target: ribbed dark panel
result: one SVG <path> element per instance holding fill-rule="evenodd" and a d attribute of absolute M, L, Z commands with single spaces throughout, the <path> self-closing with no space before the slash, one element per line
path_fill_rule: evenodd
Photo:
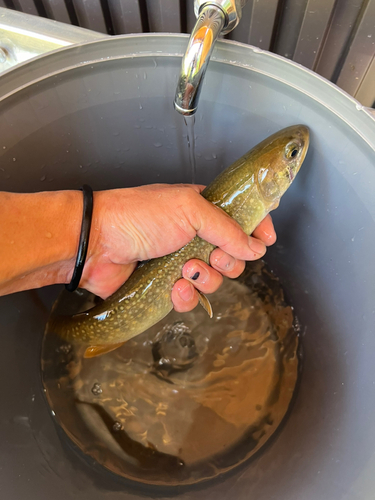
<path fill-rule="evenodd" d="M 80 27 L 81 26 L 85 28 L 104 33 L 108 33 L 106 23 L 104 17 L 102 8 L 100 0 L 73 0 L 73 3 Z"/>
<path fill-rule="evenodd" d="M 110 10 L 115 34 L 142 33 L 143 31 L 142 19 L 140 7 L 138 0 L 108 0 L 109 10 Z"/>
<path fill-rule="evenodd" d="M 71 24 L 71 20 L 69 14 L 67 6 L 64 1 L 58 0 L 43 0 L 44 7 L 47 15 L 50 19 L 53 19 L 64 23 Z"/>
<path fill-rule="evenodd" d="M 292 59 L 310 69 L 314 69 L 317 62 L 329 30 L 329 24 L 331 20 L 336 0 L 308 0 L 303 20 L 296 47 Z"/>
<path fill-rule="evenodd" d="M 227 38 L 257 46 L 265 50 L 269 50 L 294 60 L 333 81 L 367 105 L 371 106 L 375 99 L 375 0 L 248 0 L 243 10 L 242 20 L 238 26 Z M 145 32 L 191 32 L 195 22 L 194 0 L 0 0 L 0 5 L 36 15 L 47 16 L 52 19 L 81 26 L 92 30 L 110 34 L 138 33 Z"/>
<path fill-rule="evenodd" d="M 18 10 L 24 12 L 28 14 L 36 15 L 40 15 L 34 1 L 32 0 L 13 0 L 14 7 Z"/>
<path fill-rule="evenodd" d="M 180 9 L 180 0 L 146 0 L 148 16 L 149 26 L 151 32 L 181 32 Z"/>

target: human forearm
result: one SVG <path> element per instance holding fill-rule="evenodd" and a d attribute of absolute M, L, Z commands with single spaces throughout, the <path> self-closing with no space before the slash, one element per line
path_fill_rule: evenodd
<path fill-rule="evenodd" d="M 234 278 L 242 272 L 245 260 L 253 260 L 265 254 L 266 245 L 272 244 L 276 238 L 270 216 L 266 217 L 251 237 L 247 236 L 234 220 L 200 196 L 203 186 L 169 185 L 152 185 L 141 187 L 95 192 L 92 223 L 87 257 L 82 276 L 80 286 L 104 298 L 112 294 L 127 280 L 139 261 L 163 256 L 179 249 L 190 241 L 197 235 L 218 247 L 210 256 L 211 267 L 196 259 L 185 265 L 182 271 L 182 279 L 177 282 L 172 291 L 172 300 L 177 310 L 184 311 L 192 309 L 198 300 L 195 287 L 204 293 L 213 293 L 221 283 L 221 275 Z M 83 197 L 80 191 L 61 191 L 29 194 L 0 193 L 0 204 L 2 216 L 0 220 L 0 295 L 12 293 L 53 284 L 70 282 L 74 268 L 82 222 Z"/>
<path fill-rule="evenodd" d="M 0 192 L 1 219 L 0 228 L 0 295 L 56 283 L 66 283 L 73 270 L 78 244 L 82 214 L 82 194 L 78 191 L 60 191 L 25 194 Z"/>

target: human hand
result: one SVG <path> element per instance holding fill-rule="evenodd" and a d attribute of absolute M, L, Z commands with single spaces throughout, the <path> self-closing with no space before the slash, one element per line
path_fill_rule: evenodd
<path fill-rule="evenodd" d="M 210 255 L 210 266 L 197 259 L 187 262 L 182 271 L 182 277 L 174 286 L 172 292 L 172 300 L 176 311 L 183 312 L 193 309 L 198 303 L 197 289 L 205 293 L 212 293 L 219 288 L 223 276 L 234 278 L 239 276 L 244 269 L 246 260 L 253 260 L 263 257 L 267 246 L 273 244 L 276 239 L 271 217 L 267 216 L 249 238 L 237 223 L 221 210 L 199 195 L 205 186 L 191 185 L 172 185 L 157 184 L 146 186 L 97 192 L 94 195 L 94 210 L 88 255 L 80 285 L 105 299 L 122 285 L 135 269 L 137 262 L 166 255 L 181 248 L 197 235 L 218 247 Z M 198 272 L 199 276 L 195 280 L 191 279 Z"/>

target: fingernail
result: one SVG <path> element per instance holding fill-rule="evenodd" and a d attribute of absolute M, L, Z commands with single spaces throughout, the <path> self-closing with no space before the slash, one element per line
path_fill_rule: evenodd
<path fill-rule="evenodd" d="M 186 283 L 186 285 L 181 286 L 178 290 L 179 295 L 181 299 L 187 302 L 191 301 L 194 297 L 195 291 L 192 285 Z"/>
<path fill-rule="evenodd" d="M 215 260 L 215 265 L 224 271 L 228 272 L 232 270 L 233 270 L 236 260 L 236 259 L 229 255 L 224 255 L 220 258 Z"/>
<path fill-rule="evenodd" d="M 200 284 L 204 284 L 208 280 L 209 276 L 207 271 L 202 267 L 198 265 L 194 265 L 191 269 L 187 269 L 186 276 L 184 272 L 184 277 L 193 281 Z"/>
<path fill-rule="evenodd" d="M 264 255 L 266 248 L 264 243 L 257 239 L 252 237 L 249 237 L 248 242 L 249 248 L 255 253 L 260 255 Z"/>

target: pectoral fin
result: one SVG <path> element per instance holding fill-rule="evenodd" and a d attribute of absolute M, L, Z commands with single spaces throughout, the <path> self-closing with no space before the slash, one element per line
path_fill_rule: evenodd
<path fill-rule="evenodd" d="M 103 345 L 91 346 L 86 349 L 84 354 L 84 358 L 91 358 L 105 354 L 110 352 L 122 346 L 125 342 L 120 343 Z"/>
<path fill-rule="evenodd" d="M 201 292 L 197 290 L 198 291 L 198 295 L 199 301 L 201 305 L 211 318 L 213 317 L 213 310 L 209 300 L 206 295 L 205 295 Z"/>

